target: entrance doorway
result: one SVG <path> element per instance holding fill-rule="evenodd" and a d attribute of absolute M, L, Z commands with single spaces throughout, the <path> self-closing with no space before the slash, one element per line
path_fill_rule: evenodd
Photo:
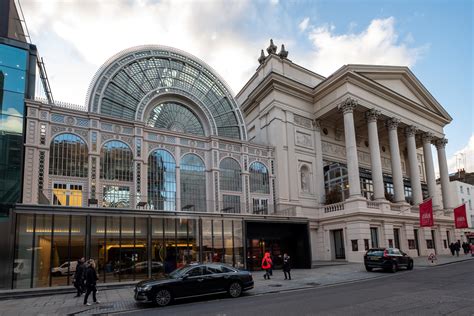
<path fill-rule="evenodd" d="M 414 229 L 414 231 L 415 245 L 417 252 L 418 256 L 420 256 L 419 240 L 418 237 L 418 229 Z"/>
<path fill-rule="evenodd" d="M 335 259 L 345 259 L 345 249 L 344 244 L 343 229 L 340 229 L 336 230 L 332 230 L 334 247 Z"/>
<path fill-rule="evenodd" d="M 399 228 L 395 228 L 394 231 L 394 240 L 395 248 L 401 249 L 400 244 L 400 230 Z"/>
<path fill-rule="evenodd" d="M 311 268 L 311 249 L 309 241 L 309 233 L 307 223 L 276 223 L 268 222 L 246 221 L 246 248 L 247 269 L 254 271 L 261 270 L 261 262 L 265 252 L 269 252 L 272 257 L 274 268 L 278 269 L 282 268 L 283 260 L 283 254 L 286 253 L 291 257 L 291 263 L 293 268 Z"/>

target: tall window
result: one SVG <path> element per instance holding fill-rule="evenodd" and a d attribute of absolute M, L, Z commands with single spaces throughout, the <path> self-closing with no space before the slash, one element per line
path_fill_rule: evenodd
<path fill-rule="evenodd" d="M 303 165 L 300 169 L 300 178 L 301 176 L 300 183 L 301 181 L 300 185 L 301 191 L 308 193 L 311 191 L 310 184 L 310 171 L 307 165 Z"/>
<path fill-rule="evenodd" d="M 206 212 L 206 181 L 205 166 L 203 161 L 199 156 L 192 154 L 187 154 L 181 159 L 180 168 L 180 176 L 181 208 L 184 211 L 191 211 Z"/>
<path fill-rule="evenodd" d="M 326 194 L 327 198 L 327 202 L 333 203 L 342 201 L 349 196 L 348 181 L 348 172 L 346 167 L 339 163 L 334 163 L 325 167 L 325 174 L 324 174 Z"/>
<path fill-rule="evenodd" d="M 88 151 L 86 143 L 79 137 L 73 134 L 66 133 L 58 135 L 52 140 L 50 147 L 50 155 L 49 174 L 72 177 L 88 177 Z"/>
<path fill-rule="evenodd" d="M 129 146 L 120 141 L 114 140 L 106 143 L 101 149 L 100 162 L 100 173 L 101 179 L 109 180 L 128 181 L 133 181 L 133 153 Z"/>
<path fill-rule="evenodd" d="M 265 165 L 259 162 L 255 162 L 250 165 L 249 171 L 250 173 L 250 192 L 255 193 L 259 193 L 268 194 L 270 193 L 269 188 L 269 176 L 268 171 Z"/>
<path fill-rule="evenodd" d="M 226 158 L 221 161 L 220 166 L 220 188 L 221 190 L 242 192 L 241 168 L 239 163 L 235 160 L 231 158 Z"/>
<path fill-rule="evenodd" d="M 155 150 L 150 155 L 148 159 L 148 203 L 151 208 L 157 210 L 176 211 L 176 164 L 172 155 L 168 152 L 164 150 Z"/>

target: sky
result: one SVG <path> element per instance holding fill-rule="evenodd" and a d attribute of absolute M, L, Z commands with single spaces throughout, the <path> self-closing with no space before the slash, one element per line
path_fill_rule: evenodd
<path fill-rule="evenodd" d="M 461 167 L 474 172 L 474 123 L 473 2 L 469 0 L 438 1 L 440 0 L 356 1 L 243 0 L 237 1 L 197 0 L 193 1 L 175 0 L 154 1 L 150 0 L 106 0 L 102 1 L 82 0 L 20 0 L 31 37 L 44 60 L 55 100 L 84 105 L 88 87 L 94 74 L 107 59 L 122 50 L 136 45 L 153 44 L 171 46 L 188 52 L 203 60 L 219 73 L 236 94 L 256 71 L 260 49 L 266 48 L 271 37 L 278 46 L 284 43 L 291 61 L 327 77 L 344 64 L 352 63 L 408 66 L 418 78 L 452 117 L 454 121 L 444 129 L 449 142 L 446 148 L 450 173 Z"/>

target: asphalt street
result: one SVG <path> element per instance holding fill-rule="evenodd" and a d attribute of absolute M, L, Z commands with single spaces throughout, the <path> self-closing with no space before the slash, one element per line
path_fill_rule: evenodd
<path fill-rule="evenodd" d="M 395 274 L 372 280 L 318 288 L 251 296 L 243 296 L 237 299 L 229 299 L 221 296 L 214 299 L 210 298 L 190 301 L 178 302 L 171 306 L 160 308 L 145 306 L 141 309 L 133 312 L 121 313 L 121 315 L 217 315 L 221 316 L 244 315 L 365 315 L 373 314 L 392 315 L 474 315 L 474 260 L 437 267 L 410 271 L 400 271 Z"/>

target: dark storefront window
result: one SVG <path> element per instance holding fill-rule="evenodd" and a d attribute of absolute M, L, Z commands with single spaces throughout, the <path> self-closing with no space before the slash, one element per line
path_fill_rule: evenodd
<path fill-rule="evenodd" d="M 0 45 L 0 153 L 0 204 L 9 204 L 18 202 L 20 199 L 21 177 L 22 152 L 23 148 L 23 133 L 24 99 L 27 75 L 26 72 L 28 52 L 24 50 L 5 45 Z"/>
<path fill-rule="evenodd" d="M 150 218 L 122 216 L 90 216 L 90 232 L 87 233 L 87 216 L 56 215 L 40 214 L 35 215 L 25 214 L 18 214 L 16 236 L 13 281 L 13 288 L 47 287 L 71 285 L 78 260 L 83 257 L 96 260 L 100 283 L 122 282 L 147 279 L 150 271 L 152 277 L 160 277 L 183 265 L 198 262 L 222 262 L 242 268 L 244 257 L 242 228 L 243 224 L 241 220 L 221 219 L 202 219 L 202 231 L 200 231 L 200 220 L 196 218 Z M 151 249 L 147 248 L 149 235 L 151 234 Z M 203 245 L 201 258 L 201 235 Z"/>

